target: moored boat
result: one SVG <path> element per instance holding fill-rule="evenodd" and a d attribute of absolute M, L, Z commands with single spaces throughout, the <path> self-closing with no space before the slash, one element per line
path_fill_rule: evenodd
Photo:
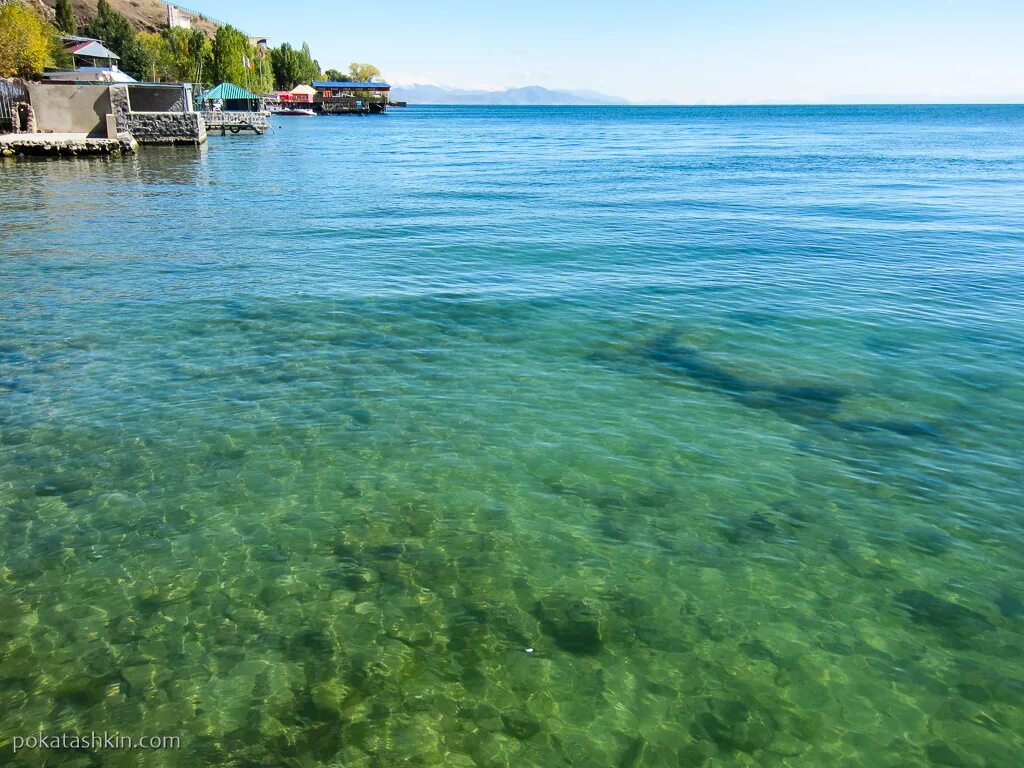
<path fill-rule="evenodd" d="M 273 109 L 271 110 L 272 114 L 283 116 L 315 116 L 316 113 L 311 109 L 305 108 L 299 108 L 287 107 L 289 108 Z"/>

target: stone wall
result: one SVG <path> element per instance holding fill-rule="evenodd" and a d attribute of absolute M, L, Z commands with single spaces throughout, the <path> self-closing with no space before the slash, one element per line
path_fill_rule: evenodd
<path fill-rule="evenodd" d="M 174 144 L 197 145 L 206 141 L 206 125 L 199 113 L 165 112 L 167 113 L 129 113 L 125 116 L 126 132 L 130 133 L 140 144 Z M 118 131 L 122 132 L 120 115 L 118 121 Z"/>
<path fill-rule="evenodd" d="M 127 133 L 129 130 L 129 123 L 130 111 L 128 91 L 126 87 L 122 86 L 114 86 L 109 88 L 111 112 L 115 116 L 117 133 Z"/>

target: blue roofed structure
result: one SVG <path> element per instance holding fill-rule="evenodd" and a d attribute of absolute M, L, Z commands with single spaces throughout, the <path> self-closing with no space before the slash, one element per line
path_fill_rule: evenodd
<path fill-rule="evenodd" d="M 386 112 L 389 102 L 390 84 L 384 82 L 364 81 L 330 81 L 312 81 L 312 86 L 315 91 L 313 99 L 313 110 L 321 114 L 382 114 Z"/>
<path fill-rule="evenodd" d="M 391 88 L 390 84 L 386 83 L 366 81 L 362 82 L 346 81 L 313 81 L 312 85 L 317 91 L 330 90 L 349 90 L 372 91 L 387 91 Z"/>

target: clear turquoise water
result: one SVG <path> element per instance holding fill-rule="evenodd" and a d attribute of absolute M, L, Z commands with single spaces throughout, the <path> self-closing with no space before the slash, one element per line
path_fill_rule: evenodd
<path fill-rule="evenodd" d="M 865 766 L 1018 766 L 1024 743 L 1024 107 L 745 109 L 412 108 L 380 118 L 276 119 L 272 136 L 212 138 L 204 152 L 148 149 L 136 159 L 0 163 L 0 763 L 47 766 Z M 11 752 L 12 737 L 41 731 L 181 735 L 175 752 Z"/>

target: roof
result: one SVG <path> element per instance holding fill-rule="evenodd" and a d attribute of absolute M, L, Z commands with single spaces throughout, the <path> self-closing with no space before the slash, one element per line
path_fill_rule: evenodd
<path fill-rule="evenodd" d="M 205 101 L 212 100 L 259 100 L 261 97 L 243 88 L 232 83 L 221 83 L 200 96 L 200 99 Z"/>
<path fill-rule="evenodd" d="M 390 84 L 377 82 L 360 82 L 338 81 L 313 81 L 312 86 L 317 89 L 340 89 L 363 90 L 388 90 L 391 88 Z"/>
<path fill-rule="evenodd" d="M 77 56 L 81 56 L 116 60 L 120 60 L 119 56 L 97 41 L 93 40 L 75 43 L 65 49 L 65 52 Z"/>
<path fill-rule="evenodd" d="M 299 84 L 289 92 L 292 94 L 315 95 L 316 91 L 313 87 L 305 84 Z"/>
<path fill-rule="evenodd" d="M 62 70 L 48 71 L 44 73 L 44 78 L 50 80 L 77 82 L 94 82 L 106 84 L 112 83 L 137 83 L 135 79 L 120 70 L 100 67 L 81 67 L 75 70 Z"/>

